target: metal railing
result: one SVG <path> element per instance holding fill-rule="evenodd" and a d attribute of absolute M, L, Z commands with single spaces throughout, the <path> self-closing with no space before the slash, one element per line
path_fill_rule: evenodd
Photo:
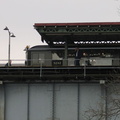
<path fill-rule="evenodd" d="M 17 67 L 19 69 L 21 67 L 24 67 L 22 68 L 21 69 L 26 69 L 26 68 L 23 68 L 26 66 L 27 68 L 28 69 L 32 69 L 30 68 L 29 67 L 29 66 L 34 68 L 35 69 L 39 69 L 39 74 L 41 79 L 43 73 L 42 73 L 44 69 L 46 69 L 47 66 L 47 69 L 52 70 L 53 68 L 56 69 L 81 69 L 79 68 L 83 69 L 83 76 L 86 77 L 86 73 L 87 67 L 91 67 L 98 66 L 96 67 L 107 66 L 116 66 L 116 67 L 120 66 L 120 59 L 118 58 L 82 58 L 80 61 L 80 66 L 75 66 L 74 64 L 74 60 L 75 62 L 74 58 L 70 58 L 68 59 L 53 59 L 55 60 L 47 59 L 33 59 L 29 60 L 21 59 L 17 59 L 11 60 L 11 66 L 6 66 L 7 62 L 7 60 L 0 60 L 0 69 L 4 69 L 2 68 L 5 67 L 9 67 L 9 69 L 14 69 L 14 67 Z M 5 69 L 7 68 L 3 68 Z"/>
<path fill-rule="evenodd" d="M 61 66 L 59 67 L 64 66 L 75 66 L 74 62 L 75 60 L 74 58 L 70 58 L 68 59 L 31 59 L 27 60 L 23 59 L 15 59 L 11 60 L 11 66 L 42 66 L 40 67 L 45 66 L 49 66 L 47 67 L 52 66 L 50 67 L 54 66 L 52 67 L 57 66 L 57 67 Z M 97 58 L 91 57 L 93 58 L 81 58 L 80 61 L 80 66 L 120 66 L 120 58 Z M 7 65 L 8 61 L 9 60 L 3 60 L 5 59 L 1 60 L 0 61 L 0 67 L 3 67 Z"/>

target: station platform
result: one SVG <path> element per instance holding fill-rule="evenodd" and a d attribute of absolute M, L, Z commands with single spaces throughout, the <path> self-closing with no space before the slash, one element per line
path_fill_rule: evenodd
<path fill-rule="evenodd" d="M 41 66 L 43 67 L 37 66 L 12 66 L 10 67 L 0 67 L 0 80 L 4 82 L 10 82 L 10 83 L 22 82 L 26 83 L 31 82 L 36 82 L 40 83 L 47 82 L 99 82 L 99 80 L 105 80 L 109 79 L 114 76 L 119 76 L 120 74 L 120 66 L 78 66 L 80 67 L 71 66 L 51 67 Z"/>

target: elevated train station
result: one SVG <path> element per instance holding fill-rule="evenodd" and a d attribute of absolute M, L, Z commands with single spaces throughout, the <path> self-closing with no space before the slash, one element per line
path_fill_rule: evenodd
<path fill-rule="evenodd" d="M 107 86 L 106 80 L 110 80 L 114 77 L 119 79 L 120 69 L 120 22 L 104 22 L 98 23 L 35 23 L 34 27 L 40 35 L 42 43 L 46 41 L 47 45 L 39 45 L 31 47 L 26 49 L 26 58 L 25 65 L 19 66 L 14 66 L 12 63 L 12 66 L 0 66 L 0 120 L 66 120 L 96 120 L 100 119 L 109 120 L 119 120 L 120 116 L 119 111 L 119 105 L 117 104 L 119 100 L 119 90 L 116 95 L 110 91 L 111 86 Z M 79 47 L 80 51 L 85 54 L 80 61 L 80 66 L 74 66 L 75 54 L 75 47 Z M 116 92 L 117 85 L 119 88 L 119 82 L 117 81 L 112 84 Z M 97 115 L 92 114 L 92 110 L 98 110 Z M 116 112 L 116 103 L 118 106 L 118 111 L 116 115 L 112 113 Z M 115 99 L 114 100 L 112 105 L 111 103 L 111 98 Z"/>
<path fill-rule="evenodd" d="M 0 79 L 5 82 L 6 81 L 13 80 L 14 82 L 18 82 L 20 81 L 25 82 L 29 81 L 36 82 L 52 82 L 52 80 L 58 82 L 62 81 L 65 82 L 82 82 L 88 80 L 99 82 L 99 80 L 104 79 L 104 80 L 109 78 L 110 74 L 114 74 L 118 75 L 119 74 L 120 64 L 120 23 L 118 22 L 102 22 L 100 23 L 96 22 L 94 23 L 36 23 L 35 22 L 34 27 L 39 34 L 40 34 L 41 40 L 43 42 L 45 42 L 49 45 L 43 45 L 34 46 L 26 51 L 26 65 L 21 67 L 22 66 L 12 66 L 7 68 L 5 67 L 1 67 L 0 70 Z M 74 51 L 76 47 L 80 47 L 79 48 L 82 52 L 87 54 L 80 61 L 80 66 L 74 66 L 74 59 L 75 55 Z M 87 63 L 90 62 L 90 64 Z"/>

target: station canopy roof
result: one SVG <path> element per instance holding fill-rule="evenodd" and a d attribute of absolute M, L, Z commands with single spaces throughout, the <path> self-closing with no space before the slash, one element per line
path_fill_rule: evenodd
<path fill-rule="evenodd" d="M 83 47 L 94 46 L 120 46 L 120 22 L 93 22 L 89 23 L 36 23 L 35 22 L 34 27 L 41 36 L 41 39 L 43 43 L 44 41 L 51 47 L 64 47 L 65 43 L 69 44 L 68 45 L 68 47 L 74 47 L 79 46 Z"/>

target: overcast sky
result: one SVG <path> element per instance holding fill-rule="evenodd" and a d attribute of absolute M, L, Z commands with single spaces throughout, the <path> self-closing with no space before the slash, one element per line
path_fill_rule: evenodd
<path fill-rule="evenodd" d="M 120 4 L 120 0 L 0 0 L 0 39 L 1 43 L 0 52 L 0 60 L 7 59 L 8 59 L 8 32 L 3 30 L 6 26 L 8 27 L 10 31 L 14 33 L 16 37 L 15 38 L 11 38 L 11 59 L 25 59 L 25 52 L 23 51 L 26 45 L 30 45 L 30 47 L 37 45 L 43 44 L 41 41 L 41 37 L 33 27 L 34 23 L 58 23 L 81 22 L 120 22 L 120 15 L 119 10 Z"/>

